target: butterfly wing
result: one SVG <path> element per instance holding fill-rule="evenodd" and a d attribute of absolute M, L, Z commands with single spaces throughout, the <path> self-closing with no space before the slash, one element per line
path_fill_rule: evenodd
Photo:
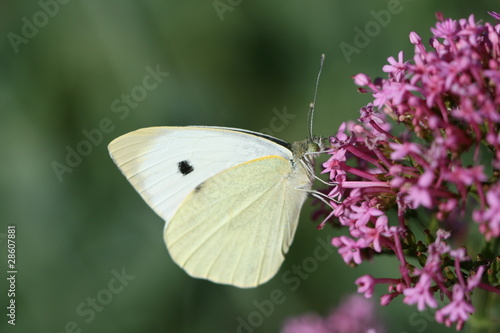
<path fill-rule="evenodd" d="M 134 131 L 119 137 L 112 141 L 108 147 L 111 157 L 132 185 L 155 212 L 168 223 L 183 200 L 190 193 L 200 184 L 222 171 L 248 161 L 266 156 L 275 155 L 289 159 L 293 158 L 290 150 L 285 147 L 285 142 L 271 137 L 248 131 L 217 127 L 152 127 Z"/>
<path fill-rule="evenodd" d="M 194 189 L 185 199 L 164 231 L 164 238 L 171 257 L 192 276 L 207 279 L 218 283 L 229 284 L 241 287 L 253 287 L 265 282 L 276 274 L 293 239 L 302 205 L 306 197 L 306 192 L 297 190 L 296 186 L 310 186 L 310 180 L 303 167 L 296 173 L 290 160 L 277 156 L 269 156 L 250 161 L 223 171 L 207 180 Z"/>

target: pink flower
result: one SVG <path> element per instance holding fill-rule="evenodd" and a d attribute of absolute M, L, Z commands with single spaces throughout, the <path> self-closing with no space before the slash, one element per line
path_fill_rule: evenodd
<path fill-rule="evenodd" d="M 382 211 L 373 207 L 369 207 L 367 203 L 365 202 L 364 202 L 359 206 L 352 205 L 351 208 L 353 212 L 354 213 L 350 214 L 350 218 L 354 219 L 355 223 L 358 228 L 366 225 L 372 216 L 373 217 L 380 216 L 384 214 Z"/>
<path fill-rule="evenodd" d="M 374 98 L 373 105 L 380 107 L 387 103 L 392 104 L 398 104 L 412 91 L 417 89 L 409 83 L 391 82 L 385 81 L 381 90 L 373 94 Z"/>
<path fill-rule="evenodd" d="M 357 279 L 354 283 L 358 285 L 357 293 L 363 293 L 365 297 L 365 298 L 369 298 L 373 295 L 375 283 L 375 279 L 370 275 L 364 275 Z"/>
<path fill-rule="evenodd" d="M 371 82 L 370 78 L 368 75 L 361 73 L 356 75 L 353 78 L 356 85 L 361 86 L 366 86 L 370 84 Z"/>
<path fill-rule="evenodd" d="M 317 315 L 310 314 L 308 315 L 304 315 L 300 317 L 288 319 L 285 323 L 281 333 L 331 333 L 331 332 L 326 325 L 323 318 Z"/>
<path fill-rule="evenodd" d="M 388 218 L 386 215 L 382 215 L 377 218 L 374 228 L 369 227 L 365 227 L 362 229 L 363 235 L 361 236 L 365 241 L 366 245 L 368 246 L 372 245 L 374 250 L 377 252 L 382 252 L 381 241 L 381 236 L 388 236 L 389 232 L 388 225 Z"/>
<path fill-rule="evenodd" d="M 340 125 L 335 137 L 336 140 L 334 140 L 340 144 L 340 145 L 344 145 L 348 143 L 349 137 L 345 132 L 347 127 L 347 124 L 344 122 Z"/>
<path fill-rule="evenodd" d="M 382 69 L 386 77 L 371 79 L 366 73 L 353 76 L 359 92 L 372 94 L 372 102 L 360 108 L 360 116 L 356 122 L 345 122 L 331 138 L 330 158 L 323 166 L 323 172 L 330 174 L 331 187 L 327 192 L 335 210 L 326 219 L 350 235 L 333 238 L 332 243 L 348 265 L 361 264 L 363 259 L 391 255 L 399 263 L 399 276 L 384 278 L 362 277 L 356 280 L 359 292 L 372 296 L 374 284 L 389 284 L 389 293 L 380 297 L 381 304 L 388 304 L 399 295 L 404 295 L 403 303 L 416 305 L 419 310 L 437 307 L 437 296 L 446 304 L 438 313 L 439 320 L 447 325 L 455 323 L 460 329 L 473 311 L 470 298 L 477 288 L 500 294 L 494 283 L 481 278 L 485 270 L 496 275 L 495 254 L 485 251 L 480 261 L 481 267 L 466 254 L 470 244 L 490 249 L 500 233 L 500 149 L 500 23 L 476 22 L 473 15 L 457 20 L 447 19 L 437 12 L 437 23 L 431 30 L 434 35 L 424 45 L 420 36 L 414 32 L 409 33 L 410 44 L 414 45 L 414 54 L 405 61 L 403 51 L 396 57 L 388 57 L 388 63 Z M 475 223 L 483 238 L 468 237 Z M 500 20 L 500 13 L 491 13 L 494 18 Z M 416 258 L 421 268 L 414 268 Z M 459 248 L 453 250 L 448 242 Z M 427 209 L 415 210 L 421 206 Z"/>
<path fill-rule="evenodd" d="M 341 174 L 345 174 L 345 171 L 343 169 L 344 162 L 346 161 L 345 154 L 346 154 L 346 150 L 342 148 L 337 151 L 333 153 L 329 159 L 324 163 L 323 164 L 324 169 L 321 173 L 330 173 L 330 177 L 331 179 L 336 177 L 336 176 Z"/>
<path fill-rule="evenodd" d="M 380 299 L 380 305 L 385 306 L 386 306 L 396 297 L 400 295 L 400 293 L 394 292 L 396 293 L 387 294 L 383 295 Z"/>
<path fill-rule="evenodd" d="M 480 223 L 480 231 L 485 235 L 486 241 L 500 236 L 500 184 L 498 184 L 491 188 L 486 195 L 486 201 L 488 205 L 487 209 L 483 211 L 476 211 L 474 214 L 474 219 Z"/>
<path fill-rule="evenodd" d="M 500 20 L 500 14 L 494 11 L 488 11 L 488 15 L 489 14 L 494 18 L 497 20 Z"/>
<path fill-rule="evenodd" d="M 433 207 L 433 195 L 431 189 L 431 185 L 434 178 L 434 174 L 429 170 L 419 177 L 417 184 L 409 185 L 408 193 L 405 198 L 405 202 L 407 202 L 412 209 L 422 206 L 429 208 Z"/>
<path fill-rule="evenodd" d="M 342 333 L 346 332 L 353 333 L 384 333 L 383 327 L 379 320 L 375 310 L 374 304 L 360 296 L 356 295 L 352 295 L 342 300 L 338 308 L 332 310 L 326 319 L 314 314 L 309 314 L 289 319 L 285 323 L 280 333 Z"/>
<path fill-rule="evenodd" d="M 418 145 L 414 143 L 408 142 L 406 142 L 402 144 L 393 143 L 389 143 L 390 148 L 394 149 L 393 150 L 390 157 L 394 160 L 399 160 L 403 159 L 407 157 L 412 153 L 417 154 L 421 154 L 421 151 Z"/>
<path fill-rule="evenodd" d="M 418 208 L 420 206 L 428 207 L 428 208 L 432 207 L 432 197 L 428 189 L 421 187 L 417 185 L 413 185 L 409 190 L 405 200 L 409 205 L 412 209 Z"/>
<path fill-rule="evenodd" d="M 456 167 L 451 170 L 444 175 L 445 179 L 446 179 L 455 183 L 460 183 L 466 186 L 470 186 L 476 182 L 484 182 L 487 178 L 484 172 L 484 166 L 478 165 L 470 168 Z"/>
<path fill-rule="evenodd" d="M 332 239 L 332 244 L 339 249 L 337 250 L 341 256 L 346 264 L 353 262 L 360 265 L 362 261 L 361 256 L 361 249 L 365 247 L 365 242 L 361 239 L 355 241 L 351 238 L 344 236 L 340 236 L 342 237 L 337 237 Z"/>
<path fill-rule="evenodd" d="M 410 42 L 415 45 L 415 52 L 416 54 L 414 59 L 416 59 L 421 60 L 421 56 L 425 56 L 426 54 L 426 50 L 423 44 L 422 45 L 422 40 L 420 36 L 415 32 L 411 31 L 409 35 Z"/>
<path fill-rule="evenodd" d="M 410 31 L 409 38 L 411 43 L 416 45 L 420 43 L 421 43 L 421 38 L 417 33 L 412 31 L 411 33 Z"/>
<path fill-rule="evenodd" d="M 343 299 L 339 307 L 330 314 L 326 321 L 331 333 L 349 332 L 350 333 L 367 333 L 371 332 L 376 333 L 382 333 L 384 330 L 378 318 L 374 304 L 374 303 L 366 299 L 359 295 L 352 295 Z"/>
<path fill-rule="evenodd" d="M 484 266 L 480 266 L 475 274 L 475 275 L 470 276 L 467 280 L 467 289 L 470 291 L 477 287 L 481 281 L 482 276 L 485 270 Z"/>
<path fill-rule="evenodd" d="M 447 326 L 450 326 L 451 324 L 456 322 L 458 327 L 461 323 L 465 322 L 474 311 L 474 307 L 468 302 L 464 299 L 465 293 L 460 285 L 456 284 L 453 289 L 453 301 L 441 309 L 437 310 L 436 315 L 436 321 L 440 323 L 446 322 Z"/>
<path fill-rule="evenodd" d="M 447 239 L 451 236 L 450 232 L 447 231 L 443 229 L 438 229 L 436 233 L 437 238 L 435 242 L 437 245 L 437 243 L 441 243 L 442 240 L 446 240 Z"/>
<path fill-rule="evenodd" d="M 440 22 L 436 23 L 436 28 L 431 28 L 431 32 L 437 37 L 448 38 L 448 37 L 452 37 L 456 34 L 457 30 L 457 24 L 456 20 L 448 19 L 443 22 Z"/>
<path fill-rule="evenodd" d="M 444 240 L 450 237 L 450 233 L 442 229 L 438 229 L 436 233 L 436 237 L 435 241 L 428 246 L 428 258 L 425 267 L 428 271 L 437 274 L 440 267 L 442 263 L 441 256 L 449 253 L 451 249 L 449 245 Z"/>
<path fill-rule="evenodd" d="M 367 106 L 361 108 L 360 110 L 361 116 L 359 120 L 365 123 L 369 123 L 372 121 L 377 124 L 383 124 L 385 123 L 379 113 L 373 110 L 373 106 L 370 102 Z"/>
<path fill-rule="evenodd" d="M 394 57 L 390 57 L 387 59 L 390 64 L 391 65 L 385 65 L 382 70 L 393 75 L 396 81 L 400 81 L 400 80 L 406 69 L 406 65 L 403 59 L 404 56 L 403 51 L 400 51 L 398 55 L 398 60 L 396 61 Z"/>
<path fill-rule="evenodd" d="M 403 291 L 405 297 L 403 302 L 409 305 L 416 304 L 419 311 L 425 311 L 426 305 L 432 308 L 437 308 L 437 303 L 430 289 L 432 280 L 431 280 L 430 276 L 423 272 L 418 281 L 413 288 L 408 288 Z"/>
<path fill-rule="evenodd" d="M 466 252 L 464 248 L 460 248 L 458 249 L 449 251 L 450 257 L 451 257 L 458 260 L 459 261 L 463 261 L 470 260 L 470 259 L 466 254 Z"/>

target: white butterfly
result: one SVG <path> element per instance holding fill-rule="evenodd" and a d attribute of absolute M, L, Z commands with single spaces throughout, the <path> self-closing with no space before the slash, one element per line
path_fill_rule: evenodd
<path fill-rule="evenodd" d="M 292 241 L 297 225 L 301 208 L 314 180 L 314 159 L 324 147 L 320 138 L 289 144 L 276 138 L 263 134 L 234 128 L 192 126 L 188 127 L 156 127 L 140 129 L 119 137 L 110 143 L 108 149 L 114 161 L 133 186 L 154 211 L 165 220 L 164 239 L 169 252 L 174 261 L 191 276 L 240 287 L 254 287 L 267 281 L 275 275 L 282 263 Z"/>

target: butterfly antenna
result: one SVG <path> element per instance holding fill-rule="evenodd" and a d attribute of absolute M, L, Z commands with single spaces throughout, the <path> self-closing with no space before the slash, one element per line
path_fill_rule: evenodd
<path fill-rule="evenodd" d="M 313 135 L 313 122 L 314 112 L 316 101 L 317 93 L 319 82 L 320 76 L 322 71 L 325 58 L 325 54 L 321 55 L 320 63 L 320 67 L 317 78 L 315 88 L 314 94 L 313 101 L 310 105 L 309 110 L 309 136 L 312 141 Z"/>

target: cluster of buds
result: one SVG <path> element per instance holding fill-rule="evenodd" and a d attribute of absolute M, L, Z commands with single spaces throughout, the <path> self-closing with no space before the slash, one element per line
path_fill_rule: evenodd
<path fill-rule="evenodd" d="M 361 115 L 357 122 L 343 123 L 335 136 L 330 138 L 329 160 L 323 164 L 323 173 L 328 173 L 331 183 L 327 193 L 333 211 L 318 210 L 327 215 L 319 228 L 328 223 L 348 229 L 349 236 L 335 237 L 332 241 L 346 263 L 355 266 L 379 254 L 393 254 L 399 262 L 400 277 L 378 278 L 368 275 L 357 278 L 358 291 L 370 298 L 376 284 L 388 284 L 388 293 L 381 297 L 381 304 L 386 305 L 400 295 L 406 304 L 416 304 L 420 311 L 436 307 L 435 318 L 438 322 L 461 329 L 474 311 L 471 295 L 477 287 L 500 295 L 498 275 L 500 264 L 500 24 L 478 23 L 473 16 L 458 20 L 446 19 L 438 12 L 436 26 L 430 29 L 433 35 L 426 49 L 418 33 L 410 32 L 410 42 L 414 45 L 415 54 L 408 62 L 401 51 L 397 60 L 391 56 L 383 69 L 389 77 L 372 79 L 363 73 L 353 77 L 361 93 L 371 93 L 375 100 L 361 109 Z M 500 17 L 498 13 L 489 13 L 498 21 Z"/>

